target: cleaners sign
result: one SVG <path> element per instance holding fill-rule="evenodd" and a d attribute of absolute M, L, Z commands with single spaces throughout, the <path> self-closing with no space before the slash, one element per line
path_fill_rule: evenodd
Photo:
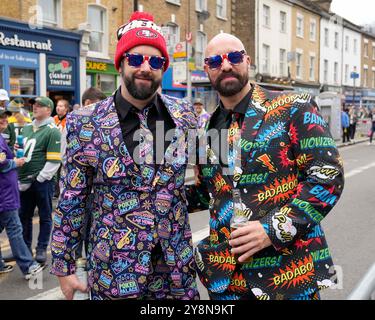
<path fill-rule="evenodd" d="M 73 74 L 74 68 L 74 61 L 70 59 L 63 58 L 57 59 L 59 58 L 47 58 L 47 85 L 55 87 L 74 87 L 74 78 Z"/>

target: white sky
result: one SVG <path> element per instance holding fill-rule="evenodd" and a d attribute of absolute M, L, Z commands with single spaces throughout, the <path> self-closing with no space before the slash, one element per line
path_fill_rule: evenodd
<path fill-rule="evenodd" d="M 356 24 L 362 25 L 367 23 L 371 23 L 375 22 L 375 0 L 332 0 L 331 11 L 339 15 Z"/>

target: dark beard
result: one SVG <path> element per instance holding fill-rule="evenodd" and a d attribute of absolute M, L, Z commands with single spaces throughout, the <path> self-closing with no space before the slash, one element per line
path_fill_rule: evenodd
<path fill-rule="evenodd" d="M 159 87 L 161 82 L 162 81 L 156 81 L 150 77 L 149 77 L 145 75 L 143 77 L 151 81 L 151 85 L 150 87 L 146 86 L 137 86 L 135 83 L 135 77 L 129 78 L 122 71 L 122 77 L 124 81 L 126 87 L 131 96 L 134 98 L 138 100 L 145 100 L 153 96 Z"/>
<path fill-rule="evenodd" d="M 234 95 L 240 92 L 247 84 L 249 80 L 248 74 L 246 73 L 243 75 L 237 74 L 232 72 L 232 71 L 230 72 L 224 72 L 217 78 L 215 82 L 211 82 L 214 89 L 219 92 L 219 94 L 225 97 L 229 97 Z M 230 76 L 235 78 L 238 79 L 238 82 L 236 81 L 229 83 L 224 86 L 221 83 L 222 80 Z"/>

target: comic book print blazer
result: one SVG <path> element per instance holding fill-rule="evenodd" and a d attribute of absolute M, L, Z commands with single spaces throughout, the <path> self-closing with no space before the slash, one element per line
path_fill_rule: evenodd
<path fill-rule="evenodd" d="M 260 220 L 273 245 L 253 255 L 252 261 L 237 267 L 235 258 L 231 255 L 228 240 L 230 236 L 230 221 L 233 210 L 233 203 L 231 193 L 233 176 L 223 175 L 223 168 L 215 161 L 218 157 L 211 146 L 207 146 L 208 164 L 201 167 L 203 180 L 201 185 L 206 185 L 210 212 L 210 237 L 203 240 L 198 246 L 196 253 L 196 261 L 200 278 L 212 295 L 225 299 L 238 299 L 249 290 L 259 299 L 302 299 L 321 289 L 332 285 L 334 277 L 333 263 L 320 222 L 330 211 L 337 202 L 342 192 L 344 183 L 343 165 L 334 141 L 330 134 L 328 125 L 318 111 L 315 103 L 308 94 L 288 93 L 275 93 L 255 86 L 242 127 L 241 137 L 242 175 L 238 177 L 237 186 L 241 191 L 243 203 L 250 220 Z"/>
<path fill-rule="evenodd" d="M 63 180 L 64 188 L 54 215 L 51 247 L 53 260 L 51 273 L 60 276 L 68 275 L 75 272 L 74 250 L 81 240 L 81 230 L 83 226 L 85 214 L 91 214 L 92 224 L 90 232 L 89 251 L 89 287 L 101 294 L 110 298 L 141 298 L 145 290 L 156 290 L 165 286 L 165 281 L 169 281 L 169 291 L 174 299 L 195 299 L 199 297 L 195 280 L 196 275 L 192 246 L 192 236 L 188 218 L 184 181 L 186 166 L 184 155 L 188 152 L 186 148 L 177 152 L 180 143 L 185 139 L 188 129 L 196 128 L 197 120 L 190 104 L 183 100 L 161 95 L 162 100 L 176 125 L 174 136 L 164 155 L 164 161 L 156 172 L 153 166 L 135 164 L 125 145 L 112 96 L 86 109 L 81 109 L 69 115 L 67 123 L 67 174 Z M 163 258 L 157 269 L 169 277 L 154 277 L 152 283 L 147 283 L 148 275 L 153 273 L 151 250 L 160 243 Z M 91 212 L 85 212 L 86 200 L 92 189 L 94 197 Z"/>

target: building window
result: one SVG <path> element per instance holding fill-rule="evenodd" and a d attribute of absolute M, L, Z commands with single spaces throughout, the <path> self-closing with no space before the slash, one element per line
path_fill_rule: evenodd
<path fill-rule="evenodd" d="M 339 48 L 339 36 L 338 32 L 335 32 L 335 33 L 334 48 L 337 49 Z"/>
<path fill-rule="evenodd" d="M 177 5 L 180 5 L 181 3 L 181 1 L 179 0 L 166 0 L 166 2 Z"/>
<path fill-rule="evenodd" d="M 269 28 L 270 28 L 270 7 L 266 5 L 263 5 L 263 26 Z"/>
<path fill-rule="evenodd" d="M 217 0 L 216 5 L 216 13 L 217 17 L 221 18 L 226 19 L 227 14 L 227 10 L 226 6 L 227 6 L 226 0 Z"/>
<path fill-rule="evenodd" d="M 310 23 L 310 41 L 316 41 L 316 22 L 315 20 L 311 20 Z"/>
<path fill-rule="evenodd" d="M 88 5 L 88 22 L 90 26 L 90 38 L 89 49 L 90 51 L 103 53 L 106 48 L 105 41 L 105 31 L 106 11 L 104 8 L 94 5 Z"/>
<path fill-rule="evenodd" d="M 286 12 L 280 11 L 280 32 L 285 33 L 286 33 L 287 16 Z"/>
<path fill-rule="evenodd" d="M 329 30 L 330 29 L 326 28 L 324 30 L 324 45 L 327 47 L 329 47 Z"/>
<path fill-rule="evenodd" d="M 368 51 L 368 47 L 369 49 L 368 43 L 365 43 L 364 46 L 364 57 L 368 58 L 369 56 Z"/>
<path fill-rule="evenodd" d="M 314 56 L 310 56 L 310 64 L 309 75 L 310 81 L 315 81 L 315 58 Z"/>
<path fill-rule="evenodd" d="M 300 79 L 302 78 L 302 53 L 297 53 L 296 56 L 296 77 Z"/>
<path fill-rule="evenodd" d="M 279 66 L 280 68 L 279 73 L 280 71 L 280 76 L 282 77 L 286 75 L 285 68 L 286 70 L 286 50 L 284 49 L 280 49 L 280 66 Z"/>
<path fill-rule="evenodd" d="M 170 22 L 166 26 L 168 30 L 167 32 L 168 34 L 168 42 L 167 44 L 169 53 L 173 54 L 175 47 L 178 42 L 180 42 L 180 29 L 178 25 L 174 23 Z"/>
<path fill-rule="evenodd" d="M 327 83 L 328 83 L 328 70 L 329 64 L 328 60 L 324 60 L 324 82 Z"/>
<path fill-rule="evenodd" d="M 204 53 L 206 48 L 207 42 L 207 38 L 206 34 L 200 31 L 198 31 L 197 34 L 196 47 L 195 60 L 196 66 L 201 68 L 203 67 L 204 57 Z"/>
<path fill-rule="evenodd" d="M 363 77 L 363 86 L 366 87 L 368 86 L 368 69 L 366 68 L 364 68 Z"/>
<path fill-rule="evenodd" d="M 373 44 L 372 49 L 372 59 L 375 60 L 375 44 Z"/>
<path fill-rule="evenodd" d="M 358 43 L 357 39 L 354 39 L 353 44 L 353 52 L 356 56 L 357 52 L 357 47 Z"/>
<path fill-rule="evenodd" d="M 336 85 L 338 82 L 338 62 L 335 62 L 334 65 L 334 81 Z"/>
<path fill-rule="evenodd" d="M 347 35 L 345 38 L 345 51 L 348 52 L 349 52 L 349 38 Z"/>
<path fill-rule="evenodd" d="M 35 70 L 31 69 L 25 69 L 10 67 L 10 76 L 9 80 L 10 84 L 10 96 L 27 95 L 36 95 L 36 74 Z"/>
<path fill-rule="evenodd" d="M 263 61 L 262 70 L 264 74 L 269 74 L 270 72 L 270 46 L 263 44 Z"/>
<path fill-rule="evenodd" d="M 202 12 L 203 11 L 207 11 L 207 0 L 196 0 L 196 11 Z"/>
<path fill-rule="evenodd" d="M 304 34 L 304 17 L 302 15 L 298 15 L 297 18 L 297 36 L 303 38 Z"/>
<path fill-rule="evenodd" d="M 375 70 L 373 70 L 372 73 L 372 88 L 375 88 Z"/>
<path fill-rule="evenodd" d="M 349 80 L 349 66 L 347 63 L 345 66 L 345 82 L 346 84 Z"/>
<path fill-rule="evenodd" d="M 38 0 L 38 4 L 42 9 L 41 16 L 41 20 L 43 24 L 43 25 L 50 26 L 60 26 L 60 24 L 61 18 L 60 20 L 61 12 L 61 4 L 60 0 Z"/>

